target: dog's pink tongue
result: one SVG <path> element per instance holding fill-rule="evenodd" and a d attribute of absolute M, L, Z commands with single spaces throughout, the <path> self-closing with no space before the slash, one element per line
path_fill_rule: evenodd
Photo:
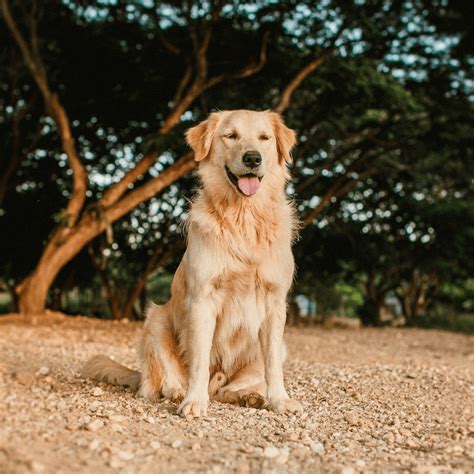
<path fill-rule="evenodd" d="M 249 196 L 255 194 L 258 190 L 260 186 L 260 182 L 259 179 L 255 176 L 251 176 L 253 177 L 242 177 L 238 179 L 238 186 L 239 188 L 244 194 Z"/>

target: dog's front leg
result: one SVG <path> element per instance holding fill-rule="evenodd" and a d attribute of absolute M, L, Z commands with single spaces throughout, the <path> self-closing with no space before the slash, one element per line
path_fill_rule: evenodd
<path fill-rule="evenodd" d="M 267 395 L 269 402 L 269 408 L 277 413 L 296 412 L 303 411 L 300 403 L 290 398 L 284 386 L 283 373 L 283 358 L 284 354 L 283 343 L 283 337 L 286 318 L 286 307 L 285 298 L 275 294 L 267 296 L 266 313 L 266 318 L 263 326 L 260 332 L 260 338 L 264 360 L 265 372 L 265 377 L 267 384 Z"/>
<path fill-rule="evenodd" d="M 188 325 L 187 349 L 189 360 L 189 378 L 188 389 L 184 399 L 178 409 L 178 413 L 185 417 L 188 416 L 198 417 L 206 415 L 209 398 L 208 392 L 211 348 L 216 322 L 215 315 L 209 301 L 201 299 L 193 304 L 191 309 L 190 307 Z"/>

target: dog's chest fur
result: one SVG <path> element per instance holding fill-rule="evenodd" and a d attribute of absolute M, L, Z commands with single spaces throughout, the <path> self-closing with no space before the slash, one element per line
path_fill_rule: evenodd
<path fill-rule="evenodd" d="M 230 376 L 243 365 L 260 356 L 259 331 L 267 313 L 266 309 L 268 293 L 277 291 L 286 292 L 287 288 L 282 289 L 282 275 L 286 275 L 283 281 L 292 281 L 293 263 L 291 252 L 292 227 L 293 223 L 291 207 L 285 202 L 285 206 L 269 206 L 265 209 L 245 208 L 238 213 L 217 216 L 206 209 L 206 222 L 200 222 L 200 227 L 207 232 L 207 245 L 223 249 L 224 253 L 215 266 L 215 271 L 210 281 L 210 298 L 214 303 L 217 311 L 216 318 L 216 327 L 211 355 L 211 371 L 220 370 Z"/>

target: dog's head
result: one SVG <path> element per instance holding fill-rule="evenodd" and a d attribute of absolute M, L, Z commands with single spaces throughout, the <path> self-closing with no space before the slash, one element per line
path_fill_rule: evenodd
<path fill-rule="evenodd" d="M 201 161 L 201 176 L 211 178 L 215 184 L 219 180 L 226 186 L 232 187 L 240 196 L 251 196 L 257 193 L 267 182 L 269 187 L 278 175 L 282 178 L 282 184 L 286 176 L 286 164 L 291 161 L 290 152 L 296 141 L 294 132 L 285 125 L 278 114 L 268 111 L 259 112 L 246 110 L 213 112 L 207 120 L 188 130 L 186 137 L 189 144 L 194 149 L 196 161 Z"/>

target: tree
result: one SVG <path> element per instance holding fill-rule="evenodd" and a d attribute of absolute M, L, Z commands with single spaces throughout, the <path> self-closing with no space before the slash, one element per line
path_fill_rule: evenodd
<path fill-rule="evenodd" d="M 453 47 L 460 36 L 468 36 L 469 27 L 458 7 L 448 9 L 434 1 L 427 15 L 426 1 L 326 2 L 258 2 L 250 8 L 240 2 L 174 2 L 163 8 L 161 2 L 97 3 L 92 1 L 64 3 L 50 0 L 37 3 L 42 7 L 24 11 L 19 2 L 1 0 L 3 18 L 11 28 L 5 32 L 2 53 L 17 58 L 16 73 L 5 65 L 0 66 L 22 87 L 7 86 L 0 93 L 11 98 L 12 109 L 0 109 L 8 119 L 0 122 L 9 136 L 3 145 L 9 157 L 8 175 L 2 220 L 15 235 L 21 227 L 15 222 L 17 194 L 31 205 L 47 189 L 52 202 L 40 206 L 49 217 L 46 231 L 39 232 L 41 242 L 28 252 L 23 271 L 13 271 L 11 263 L 5 266 L 10 288 L 30 271 L 31 275 L 19 285 L 21 310 L 34 313 L 43 309 L 49 287 L 61 287 L 55 276 L 69 265 L 89 259 L 86 248 L 101 261 L 103 242 L 111 253 L 104 271 L 98 261 L 104 284 L 114 286 L 117 265 L 128 266 L 142 276 L 147 274 L 145 262 L 164 243 L 148 241 L 143 250 L 129 248 L 127 242 L 141 230 L 139 225 L 126 226 L 131 211 L 149 217 L 151 208 L 143 204 L 153 198 L 166 201 L 166 187 L 175 183 L 186 196 L 190 188 L 180 178 L 195 167 L 181 140 L 184 129 L 206 115 L 210 107 L 233 108 L 245 107 L 286 111 L 286 121 L 300 133 L 300 145 L 295 153 L 294 184 L 288 191 L 295 196 L 307 234 L 327 221 L 334 225 L 347 202 L 387 176 L 395 186 L 408 180 L 406 170 L 414 161 L 438 179 L 432 163 L 442 161 L 449 153 L 451 142 L 470 131 L 460 126 L 447 140 L 440 121 L 433 127 L 436 112 L 447 109 L 455 121 L 468 114 L 461 97 L 455 111 L 452 86 L 466 72 L 468 47 Z M 425 165 L 421 150 L 433 136 L 438 141 Z M 113 244 L 99 236 L 104 232 L 118 237 Z M 458 26 L 452 29 L 444 19 L 455 16 Z M 56 183 L 50 183 L 47 163 Z M 164 216 L 156 225 L 162 225 L 170 216 Z M 18 247 L 5 245 L 18 255 Z M 11 119 L 22 110 L 20 121 Z M 167 233 L 160 232 L 160 239 L 166 241 Z M 15 262 L 13 252 L 6 260 Z M 40 123 L 40 137 L 34 134 Z"/>

